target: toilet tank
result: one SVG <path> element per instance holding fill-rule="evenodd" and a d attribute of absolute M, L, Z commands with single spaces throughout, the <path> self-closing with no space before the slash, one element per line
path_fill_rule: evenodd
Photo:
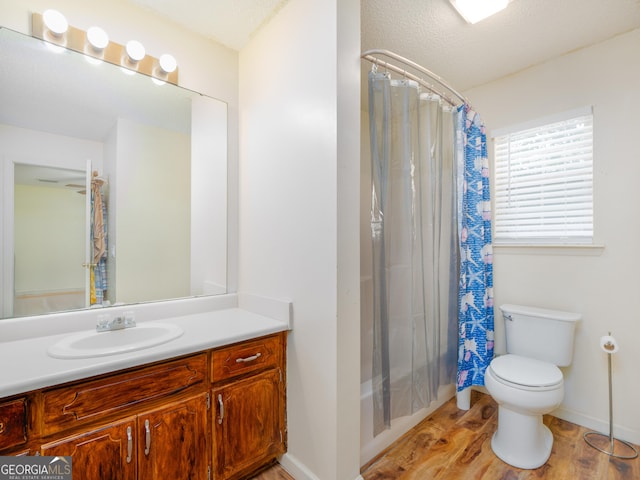
<path fill-rule="evenodd" d="M 570 365 L 572 361 L 576 322 L 582 317 L 577 313 L 559 311 L 519 305 L 506 304 L 499 307 L 504 318 L 507 353 L 515 354 L 548 362 L 562 367 Z"/>

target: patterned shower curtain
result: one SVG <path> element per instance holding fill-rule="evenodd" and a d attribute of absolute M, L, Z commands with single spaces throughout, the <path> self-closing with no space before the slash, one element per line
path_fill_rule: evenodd
<path fill-rule="evenodd" d="M 472 385 L 484 385 L 484 373 L 493 357 L 494 340 L 493 280 L 489 173 L 485 129 L 478 114 L 467 105 L 458 106 L 456 137 L 456 158 L 458 173 L 458 226 L 460 261 L 459 301 L 458 324 L 459 324 L 457 390 L 461 391 Z"/>

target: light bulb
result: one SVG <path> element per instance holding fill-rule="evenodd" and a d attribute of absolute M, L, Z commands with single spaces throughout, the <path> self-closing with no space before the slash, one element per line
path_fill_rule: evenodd
<path fill-rule="evenodd" d="M 144 46 L 139 42 L 134 40 L 130 40 L 126 45 L 126 50 L 127 54 L 133 63 L 135 63 L 143 59 L 146 54 Z"/>
<path fill-rule="evenodd" d="M 163 54 L 159 59 L 159 64 L 162 70 L 166 73 L 171 73 L 175 71 L 177 67 L 177 63 L 175 58 L 169 54 Z"/>
<path fill-rule="evenodd" d="M 60 36 L 64 34 L 68 29 L 68 23 L 65 17 L 58 10 L 48 9 L 43 13 L 42 17 L 45 25 L 51 33 L 56 36 Z"/>
<path fill-rule="evenodd" d="M 96 50 L 101 51 L 105 49 L 109 43 L 109 38 L 106 32 L 102 28 L 95 26 L 91 26 L 87 31 L 87 39 L 91 46 Z"/>

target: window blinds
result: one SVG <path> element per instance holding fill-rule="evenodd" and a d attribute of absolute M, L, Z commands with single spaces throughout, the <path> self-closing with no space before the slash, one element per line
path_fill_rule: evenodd
<path fill-rule="evenodd" d="M 504 134 L 495 138 L 495 226 L 494 243 L 527 243 L 540 244 L 561 243 L 576 244 L 593 243 L 593 117 L 591 113 L 548 124 Z"/>

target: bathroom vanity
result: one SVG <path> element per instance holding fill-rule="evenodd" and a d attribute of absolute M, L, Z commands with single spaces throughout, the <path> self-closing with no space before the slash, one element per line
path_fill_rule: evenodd
<path fill-rule="evenodd" d="M 5 67 L 1 73 L 4 117 L 0 161 L 0 223 L 0 455 L 41 455 L 72 456 L 74 479 L 242 479 L 286 451 L 286 336 L 290 326 L 291 304 L 245 294 L 229 294 L 227 282 L 227 103 L 171 84 L 155 85 L 144 75 L 123 76 L 120 66 L 101 61 L 98 69 L 76 50 L 52 51 L 40 41 L 0 26 L 0 49 Z M 104 224 L 110 242 L 104 251 L 109 287 L 105 296 L 92 299 L 89 268 L 95 265 L 91 243 L 90 195 L 76 194 L 91 190 L 94 170 L 99 173 L 110 221 Z M 36 218 L 56 218 L 59 212 L 77 220 L 77 229 L 40 227 L 49 232 L 40 236 L 21 226 L 21 204 L 46 205 Z M 64 185 L 74 200 L 72 211 L 54 206 L 40 183 Z M 29 231 L 32 238 L 48 237 L 42 249 L 28 249 L 20 231 Z M 102 326 L 125 325 L 132 319 L 128 332 L 99 332 Z M 38 202 L 33 200 L 32 179 L 37 177 Z M 52 243 L 49 233 L 53 230 L 65 236 Z M 38 258 L 57 259 L 56 268 Z M 163 222 L 157 222 L 157 209 L 163 210 Z M 99 317 L 111 316 L 104 325 Z"/>
<path fill-rule="evenodd" d="M 50 358 L 42 365 L 43 375 L 30 381 L 44 386 L 0 398 L 0 455 L 43 455 L 72 456 L 74 479 L 235 479 L 244 478 L 284 453 L 287 447 L 286 410 L 286 324 L 234 308 L 205 314 L 190 315 L 173 320 L 186 331 L 183 336 L 165 345 L 111 357 L 69 360 Z M 42 362 L 41 346 L 52 342 L 52 336 L 3 343 L 0 361 L 6 361 L 6 352 L 32 343 L 32 354 Z M 49 373 L 57 368 L 59 378 L 79 377 L 59 383 Z M 89 375 L 77 371 L 75 365 L 83 365 L 84 372 L 108 370 L 104 373 Z M 30 364 L 16 365 L 16 370 L 28 370 Z M 123 362 L 136 364 L 127 368 L 117 368 Z M 4 362 L 3 370 L 12 371 L 12 365 Z M 5 392 L 12 387 L 0 381 Z M 212 348 L 201 348 L 208 343 Z"/>

